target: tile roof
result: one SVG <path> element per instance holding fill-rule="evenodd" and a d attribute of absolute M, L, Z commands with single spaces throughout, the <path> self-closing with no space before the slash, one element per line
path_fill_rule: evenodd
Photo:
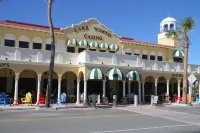
<path fill-rule="evenodd" d="M 0 25 L 17 26 L 15 27 L 27 28 L 39 30 L 42 30 L 49 31 L 49 26 L 45 26 L 33 24 L 21 22 L 12 21 L 8 20 L 4 21 L 0 21 Z M 55 28 L 54 26 L 54 31 L 57 32 L 62 32 L 60 28 Z"/>
<path fill-rule="evenodd" d="M 137 43 L 141 44 L 154 46 L 161 47 L 172 48 L 176 48 L 174 46 L 170 46 L 162 44 L 156 44 L 148 42 L 144 42 L 132 39 L 133 38 L 122 37 L 119 39 L 123 42 Z"/>

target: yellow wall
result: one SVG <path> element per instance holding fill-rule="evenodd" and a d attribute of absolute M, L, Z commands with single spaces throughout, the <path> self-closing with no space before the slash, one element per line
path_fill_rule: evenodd
<path fill-rule="evenodd" d="M 158 44 L 162 44 L 170 46 L 175 46 L 175 48 L 180 49 L 180 39 L 174 39 L 168 38 L 164 38 L 159 40 L 158 39 Z"/>
<path fill-rule="evenodd" d="M 147 45 L 133 44 L 124 43 L 123 42 L 124 46 L 124 53 L 126 49 L 129 48 L 132 50 L 132 54 L 134 54 L 134 50 L 136 49 L 140 50 L 140 54 L 142 54 L 143 51 L 147 51 L 148 53 L 148 61 L 150 57 L 150 53 L 151 51 L 155 52 L 155 56 L 157 56 L 158 52 L 162 52 L 163 54 L 163 61 L 168 61 L 168 50 L 167 48 L 163 48 Z"/>

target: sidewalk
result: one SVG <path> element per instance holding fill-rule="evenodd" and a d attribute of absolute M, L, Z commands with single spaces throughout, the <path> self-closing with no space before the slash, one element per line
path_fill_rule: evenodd
<path fill-rule="evenodd" d="M 41 110 L 45 108 L 43 108 L 44 106 L 45 105 L 37 106 L 34 104 L 31 105 L 19 105 L 15 106 L 11 105 L 12 106 L 8 105 L 5 105 L 7 106 L 0 105 L 0 111 L 13 110 L 36 110 L 41 109 Z M 51 105 L 51 108 L 49 109 L 53 110 L 51 109 L 56 110 L 62 109 L 73 108 L 88 108 L 92 107 L 90 105 L 76 104 L 69 103 L 67 104 L 62 104 L 56 105 L 58 104 Z M 107 105 L 100 105 L 96 107 L 100 108 L 108 108 L 111 106 Z"/>

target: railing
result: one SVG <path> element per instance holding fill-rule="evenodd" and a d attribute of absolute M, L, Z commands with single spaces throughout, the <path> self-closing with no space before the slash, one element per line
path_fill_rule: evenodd
<path fill-rule="evenodd" d="M 145 70 L 167 71 L 174 72 L 183 72 L 183 64 L 181 63 L 169 62 L 161 61 L 141 60 L 141 58 L 137 56 L 133 55 L 130 55 L 115 53 L 97 52 L 95 51 L 84 51 L 80 53 L 55 52 L 55 63 L 58 64 L 68 64 L 77 65 L 87 63 L 94 64 L 115 65 L 118 67 L 128 66 L 131 67 L 139 67 Z M 21 61 L 30 62 L 35 63 L 33 62 L 45 63 L 49 63 L 50 61 L 50 51 L 42 50 L 29 49 L 17 48 L 10 47 L 0 46 L 0 60 L 10 60 Z M 200 73 L 200 65 L 195 65 L 189 64 L 188 67 L 188 72 L 193 73 Z"/>

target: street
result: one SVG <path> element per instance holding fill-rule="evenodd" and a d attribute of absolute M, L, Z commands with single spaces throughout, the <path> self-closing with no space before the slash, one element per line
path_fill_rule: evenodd
<path fill-rule="evenodd" d="M 88 108 L 86 109 L 73 109 L 51 110 L 45 110 L 37 111 L 33 110 L 27 111 L 8 111 L 0 112 L 0 129 L 2 133 L 36 133 L 34 132 L 41 133 L 53 133 L 57 132 L 78 133 L 113 133 L 117 132 L 132 133 L 132 132 L 137 133 L 161 133 L 159 132 L 166 133 L 200 133 L 200 126 L 189 123 L 171 120 L 166 119 L 132 112 L 124 110 L 121 110 L 117 108 L 113 109 L 98 109 Z M 123 108 L 126 109 L 126 107 Z"/>

